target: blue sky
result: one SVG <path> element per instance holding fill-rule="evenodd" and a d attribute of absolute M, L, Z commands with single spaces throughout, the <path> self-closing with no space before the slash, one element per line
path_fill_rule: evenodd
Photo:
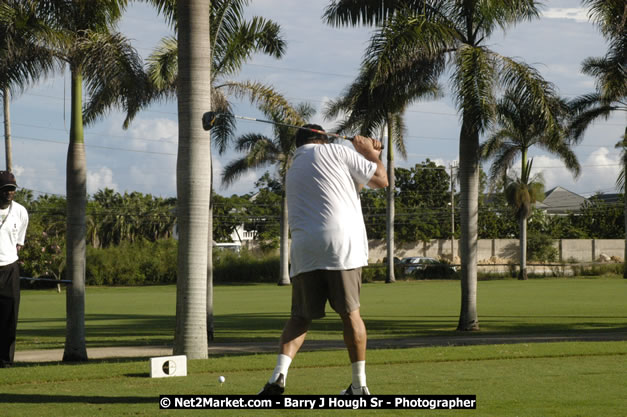
<path fill-rule="evenodd" d="M 280 24 L 287 44 L 287 54 L 281 61 L 257 55 L 236 78 L 240 80 L 253 80 L 272 85 L 293 103 L 307 102 L 320 110 L 329 99 L 337 97 L 356 75 L 366 46 L 372 33 L 372 28 L 333 28 L 322 23 L 321 16 L 328 0 L 253 0 L 247 12 L 275 20 Z M 121 128 L 123 116 L 115 110 L 85 131 L 88 169 L 88 190 L 90 194 L 106 186 L 122 193 L 136 191 L 167 197 L 176 195 L 175 179 L 177 128 L 176 102 L 156 104 L 140 114 L 126 132 Z M 544 2 L 542 18 L 510 29 L 506 34 L 498 33 L 489 39 L 488 46 L 504 55 L 515 57 L 535 66 L 547 80 L 553 82 L 564 97 L 568 98 L 594 91 L 594 80 L 580 73 L 581 61 L 590 56 L 602 56 L 606 50 L 605 42 L 577 0 L 551 0 Z M 69 73 L 69 72 L 44 80 L 13 99 L 11 107 L 14 171 L 20 186 L 34 190 L 38 194 L 65 194 L 65 171 L 69 123 Z M 558 159 L 532 149 L 535 172 L 542 172 L 547 190 L 559 185 L 586 196 L 599 192 L 615 193 L 614 184 L 619 171 L 619 152 L 613 147 L 625 130 L 625 115 L 616 115 L 608 120 L 595 123 L 575 150 L 583 169 L 580 177 L 575 181 Z M 429 158 L 447 167 L 458 158 L 459 117 L 448 90 L 441 100 L 415 103 L 406 112 L 408 159 L 397 161 L 397 166 L 410 167 Z M 147 57 L 162 37 L 170 35 L 171 31 L 153 9 L 144 4 L 135 4 L 127 12 L 119 28 L 129 38 L 142 56 Z M 219 177 L 224 166 L 238 155 L 231 150 L 224 155 L 215 157 L 214 167 L 219 193 L 223 195 L 240 194 L 252 191 L 254 182 L 264 173 L 264 169 L 249 173 L 228 188 L 221 187 Z M 238 133 L 253 132 L 272 134 L 270 125 L 239 120 Z M 263 118 L 261 114 L 245 102 L 235 102 L 235 112 L 239 115 Z M 331 129 L 334 122 L 324 120 L 318 111 L 312 121 Z M 442 85 L 448 85 L 447 78 L 441 78 Z"/>

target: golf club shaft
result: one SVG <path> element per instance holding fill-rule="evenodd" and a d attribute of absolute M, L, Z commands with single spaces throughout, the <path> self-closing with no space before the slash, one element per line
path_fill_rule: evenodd
<path fill-rule="evenodd" d="M 20 277 L 21 280 L 35 281 L 50 282 L 65 284 L 72 284 L 72 280 L 61 280 L 46 278 L 38 278 L 24 277 Z"/>
<path fill-rule="evenodd" d="M 324 131 L 315 129 L 302 127 L 294 125 L 278 122 L 250 117 L 235 115 L 230 115 L 233 117 L 239 119 L 270 124 L 283 126 L 297 129 L 301 129 L 312 132 L 343 139 L 348 140 L 352 142 L 354 138 L 352 137 Z M 206 112 L 203 116 L 203 128 L 208 131 L 213 125 L 217 112 Z M 383 144 L 381 141 L 381 149 L 383 149 Z"/>

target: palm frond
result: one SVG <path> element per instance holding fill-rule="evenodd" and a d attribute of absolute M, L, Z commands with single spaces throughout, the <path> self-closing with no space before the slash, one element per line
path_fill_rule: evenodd
<path fill-rule="evenodd" d="M 603 35 L 607 38 L 612 38 L 624 36 L 627 19 L 627 7 L 624 1 L 620 0 L 582 0 L 583 5 L 588 8 L 590 19 L 599 26 Z"/>
<path fill-rule="evenodd" d="M 480 133 L 486 130 L 494 117 L 496 99 L 494 95 L 497 78 L 497 66 L 492 54 L 483 48 L 461 45 L 455 55 L 455 68 L 452 78 L 452 82 L 458 109 L 463 112 L 464 120 L 468 121 Z"/>
<path fill-rule="evenodd" d="M 627 166 L 627 130 L 626 134 L 623 139 L 616 144 L 615 148 L 621 149 L 621 158 L 622 166 L 616 181 L 616 188 L 618 192 L 623 193 L 625 192 L 625 166 Z"/>
<path fill-rule="evenodd" d="M 595 108 L 592 103 L 588 102 L 585 104 L 586 110 L 574 111 L 570 124 L 570 130 L 571 136 L 576 143 L 582 138 L 584 133 L 588 126 L 596 120 L 601 118 L 608 119 L 613 112 L 620 107 L 609 105 L 601 105 L 600 100 Z"/>
<path fill-rule="evenodd" d="M 496 184 L 508 171 L 513 165 L 520 152 L 520 148 L 511 143 L 505 143 L 495 151 L 492 155 L 493 160 L 489 172 L 489 179 L 492 184 Z"/>
<path fill-rule="evenodd" d="M 354 26 L 359 25 L 381 25 L 389 18 L 401 9 L 411 9 L 425 13 L 435 13 L 434 6 L 427 1 L 415 0 L 363 0 L 359 1 L 349 0 L 333 0 L 330 5 L 326 7 L 322 18 L 328 25 L 339 26 L 350 25 Z"/>
<path fill-rule="evenodd" d="M 534 110 L 534 115 L 541 120 L 544 125 L 545 129 L 556 129 L 559 125 L 559 121 L 556 117 L 553 98 L 557 96 L 554 85 L 544 80 L 536 69 L 522 62 L 501 55 L 497 55 L 500 66 L 499 74 L 504 87 Z"/>
<path fill-rule="evenodd" d="M 537 1 L 527 0 L 511 1 L 502 0 L 498 1 L 476 2 L 459 2 L 461 10 L 459 14 L 460 24 L 465 25 L 465 20 L 468 15 L 473 17 L 473 26 L 475 29 L 474 38 L 482 37 L 487 38 L 492 35 L 495 29 L 499 28 L 504 31 L 516 24 L 523 21 L 530 21 L 540 16 L 540 12 Z"/>
<path fill-rule="evenodd" d="M 223 35 L 225 39 L 216 45 L 216 51 L 214 51 L 214 60 L 213 67 L 214 71 L 222 76 L 228 76 L 236 73 L 240 71 L 244 63 L 250 59 L 255 52 L 262 52 L 267 55 L 277 58 L 282 57 L 285 51 L 286 45 L 285 41 L 281 38 L 280 26 L 275 22 L 259 17 L 253 17 L 250 22 L 239 22 L 239 25 L 227 34 Z"/>
<path fill-rule="evenodd" d="M 236 149 L 240 150 L 244 150 L 248 152 L 246 155 L 229 163 L 223 170 L 222 179 L 224 185 L 229 186 L 237 180 L 248 170 L 261 167 L 275 162 L 277 158 L 277 151 L 272 141 L 264 136 L 255 134 L 244 135 L 238 139 Z"/>
<path fill-rule="evenodd" d="M 52 23 L 47 15 L 39 10 L 36 2 L 28 0 L 6 0 L 0 3 L 0 89 L 9 88 L 12 94 L 23 91 L 28 85 L 38 78 L 46 76 L 55 69 L 55 58 L 53 50 L 45 45 L 48 44 L 53 45 L 57 43 L 58 33 L 51 28 Z"/>
<path fill-rule="evenodd" d="M 364 62 L 376 67 L 377 78 L 373 82 L 382 84 L 386 78 L 393 74 L 401 74 L 407 69 L 415 66 L 415 62 L 419 57 L 426 62 L 440 63 L 440 73 L 443 69 L 443 60 L 446 53 L 453 51 L 457 48 L 459 40 L 459 34 L 455 29 L 443 24 L 439 21 L 428 20 L 424 15 L 419 15 L 407 10 L 407 13 L 400 13 L 391 19 L 371 38 Z"/>
<path fill-rule="evenodd" d="M 173 37 L 164 37 L 160 42 L 156 49 L 150 55 L 147 59 L 148 66 L 147 71 L 149 79 L 155 87 L 157 91 L 162 91 L 166 94 L 172 96 L 176 95 L 176 87 L 178 72 L 178 46 L 177 39 Z"/>
<path fill-rule="evenodd" d="M 402 159 L 407 159 L 407 152 L 405 144 L 406 131 L 406 127 L 404 119 L 401 113 L 394 113 L 391 117 L 393 122 L 392 125 L 392 135 L 394 144 Z"/>
<path fill-rule="evenodd" d="M 89 100 L 84 112 L 84 120 L 86 124 L 93 123 L 97 118 L 102 116 L 113 106 L 118 106 L 127 112 L 127 118 L 124 123 L 126 127 L 145 102 L 144 92 L 147 90 L 148 80 L 144 72 L 141 59 L 128 40 L 122 35 L 118 33 L 111 34 L 105 33 L 89 32 L 79 41 L 78 48 L 84 56 L 98 56 L 97 60 L 93 59 L 85 60 L 82 66 L 86 82 L 86 89 L 89 95 Z"/>
<path fill-rule="evenodd" d="M 228 145 L 234 137 L 236 129 L 236 123 L 232 113 L 232 109 L 227 97 L 220 89 L 211 89 L 211 109 L 216 112 L 216 117 L 211 129 L 211 138 L 213 146 L 215 146 L 219 154 L 223 154 L 226 150 Z"/>

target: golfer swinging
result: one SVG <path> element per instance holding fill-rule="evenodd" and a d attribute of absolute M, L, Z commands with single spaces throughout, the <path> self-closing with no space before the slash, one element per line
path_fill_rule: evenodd
<path fill-rule="evenodd" d="M 296 149 L 286 182 L 288 208 L 288 219 L 292 238 L 290 251 L 292 287 L 292 299 L 291 316 L 284 327 L 280 340 L 280 349 L 274 373 L 258 395 L 279 395 L 283 393 L 289 366 L 303 343 L 312 320 L 325 316 L 326 300 L 342 319 L 344 339 L 352 366 L 352 383 L 342 393 L 348 395 L 370 395 L 366 382 L 365 364 L 367 334 L 360 312 L 361 267 L 367 265 L 368 257 L 367 237 L 358 193 L 365 183 L 372 188 L 382 188 L 388 185 L 387 173 L 380 159 L 381 143 L 371 138 L 356 136 L 352 141 L 355 151 L 343 145 L 330 144 L 326 135 L 300 128 L 296 136 Z M 307 125 L 302 128 L 324 131 L 319 125 Z"/>

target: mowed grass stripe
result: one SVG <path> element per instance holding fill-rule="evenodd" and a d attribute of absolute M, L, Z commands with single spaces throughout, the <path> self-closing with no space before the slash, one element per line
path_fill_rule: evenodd
<path fill-rule="evenodd" d="M 379 349 L 369 351 L 367 362 L 369 366 L 406 365 L 419 365 L 445 363 L 540 359 L 565 359 L 607 357 L 615 357 L 620 361 L 627 353 L 627 342 L 559 342 L 555 343 L 440 347 L 433 347 L 402 349 Z M 148 359 L 112 359 L 110 360 L 98 360 L 77 364 L 67 364 L 59 362 L 38 364 L 24 363 L 3 371 L 3 377 L 0 381 L 0 386 L 5 385 L 66 381 L 101 380 L 123 377 L 148 375 Z M 273 369 L 275 354 L 253 354 L 251 355 L 229 355 L 213 356 L 206 360 L 192 360 L 188 362 L 188 373 L 193 374 L 224 372 L 247 372 L 268 371 Z M 316 352 L 300 352 L 294 362 L 294 366 L 301 369 L 319 369 L 342 368 L 347 366 L 346 352 L 341 351 L 320 351 Z"/>
<path fill-rule="evenodd" d="M 368 362 L 368 383 L 374 394 L 398 394 L 417 395 L 462 394 L 477 395 L 478 407 L 474 414 L 484 416 L 621 416 L 627 404 L 623 394 L 627 371 L 621 361 L 627 348 L 625 342 L 578 342 L 537 344 L 525 346 L 502 345 L 378 350 L 371 353 Z M 157 401 L 160 394 L 214 395 L 219 394 L 255 394 L 268 377 L 274 364 L 274 354 L 219 357 L 189 362 L 189 376 L 182 378 L 149 379 L 147 360 L 122 362 L 106 361 L 81 365 L 38 365 L 5 370 L 0 397 L 4 415 L 20 416 L 53 415 L 58 416 L 141 415 L 197 415 L 200 411 L 175 411 L 159 410 Z M 337 394 L 350 380 L 350 370 L 345 352 L 304 352 L 296 358 L 288 376 L 287 394 Z M 212 410 L 211 415 L 226 416 L 259 415 L 322 416 L 353 415 L 416 416 L 417 410 L 373 410 L 369 411 L 307 410 L 272 410 L 248 412 L 241 410 Z M 448 416 L 467 412 L 429 410 L 425 415 Z M 221 375 L 226 376 L 226 382 L 220 385 L 216 379 Z M 25 374 L 32 374 L 30 380 L 25 379 Z M 513 358 L 505 355 L 522 355 Z"/>
<path fill-rule="evenodd" d="M 475 338 L 483 334 L 535 334 L 585 332 L 627 332 L 627 281 L 617 276 L 592 279 L 580 278 L 531 280 L 527 281 L 509 280 L 480 282 L 478 290 L 478 310 L 481 332 L 466 335 Z M 146 287 L 88 288 L 86 296 L 86 328 L 88 348 L 102 346 L 166 345 L 172 344 L 175 322 L 176 286 Z M 382 283 L 364 284 L 362 291 L 362 313 L 371 339 L 454 335 L 459 315 L 460 283 L 453 281 L 412 281 L 387 285 Z M 219 286 L 214 290 L 215 344 L 232 342 L 259 341 L 276 342 L 289 314 L 291 288 L 267 285 Z M 65 295 L 51 291 L 23 291 L 18 329 L 18 350 L 63 347 L 65 335 Z M 308 340 L 341 340 L 341 324 L 336 314 L 328 310 L 327 318 L 313 322 Z"/>

